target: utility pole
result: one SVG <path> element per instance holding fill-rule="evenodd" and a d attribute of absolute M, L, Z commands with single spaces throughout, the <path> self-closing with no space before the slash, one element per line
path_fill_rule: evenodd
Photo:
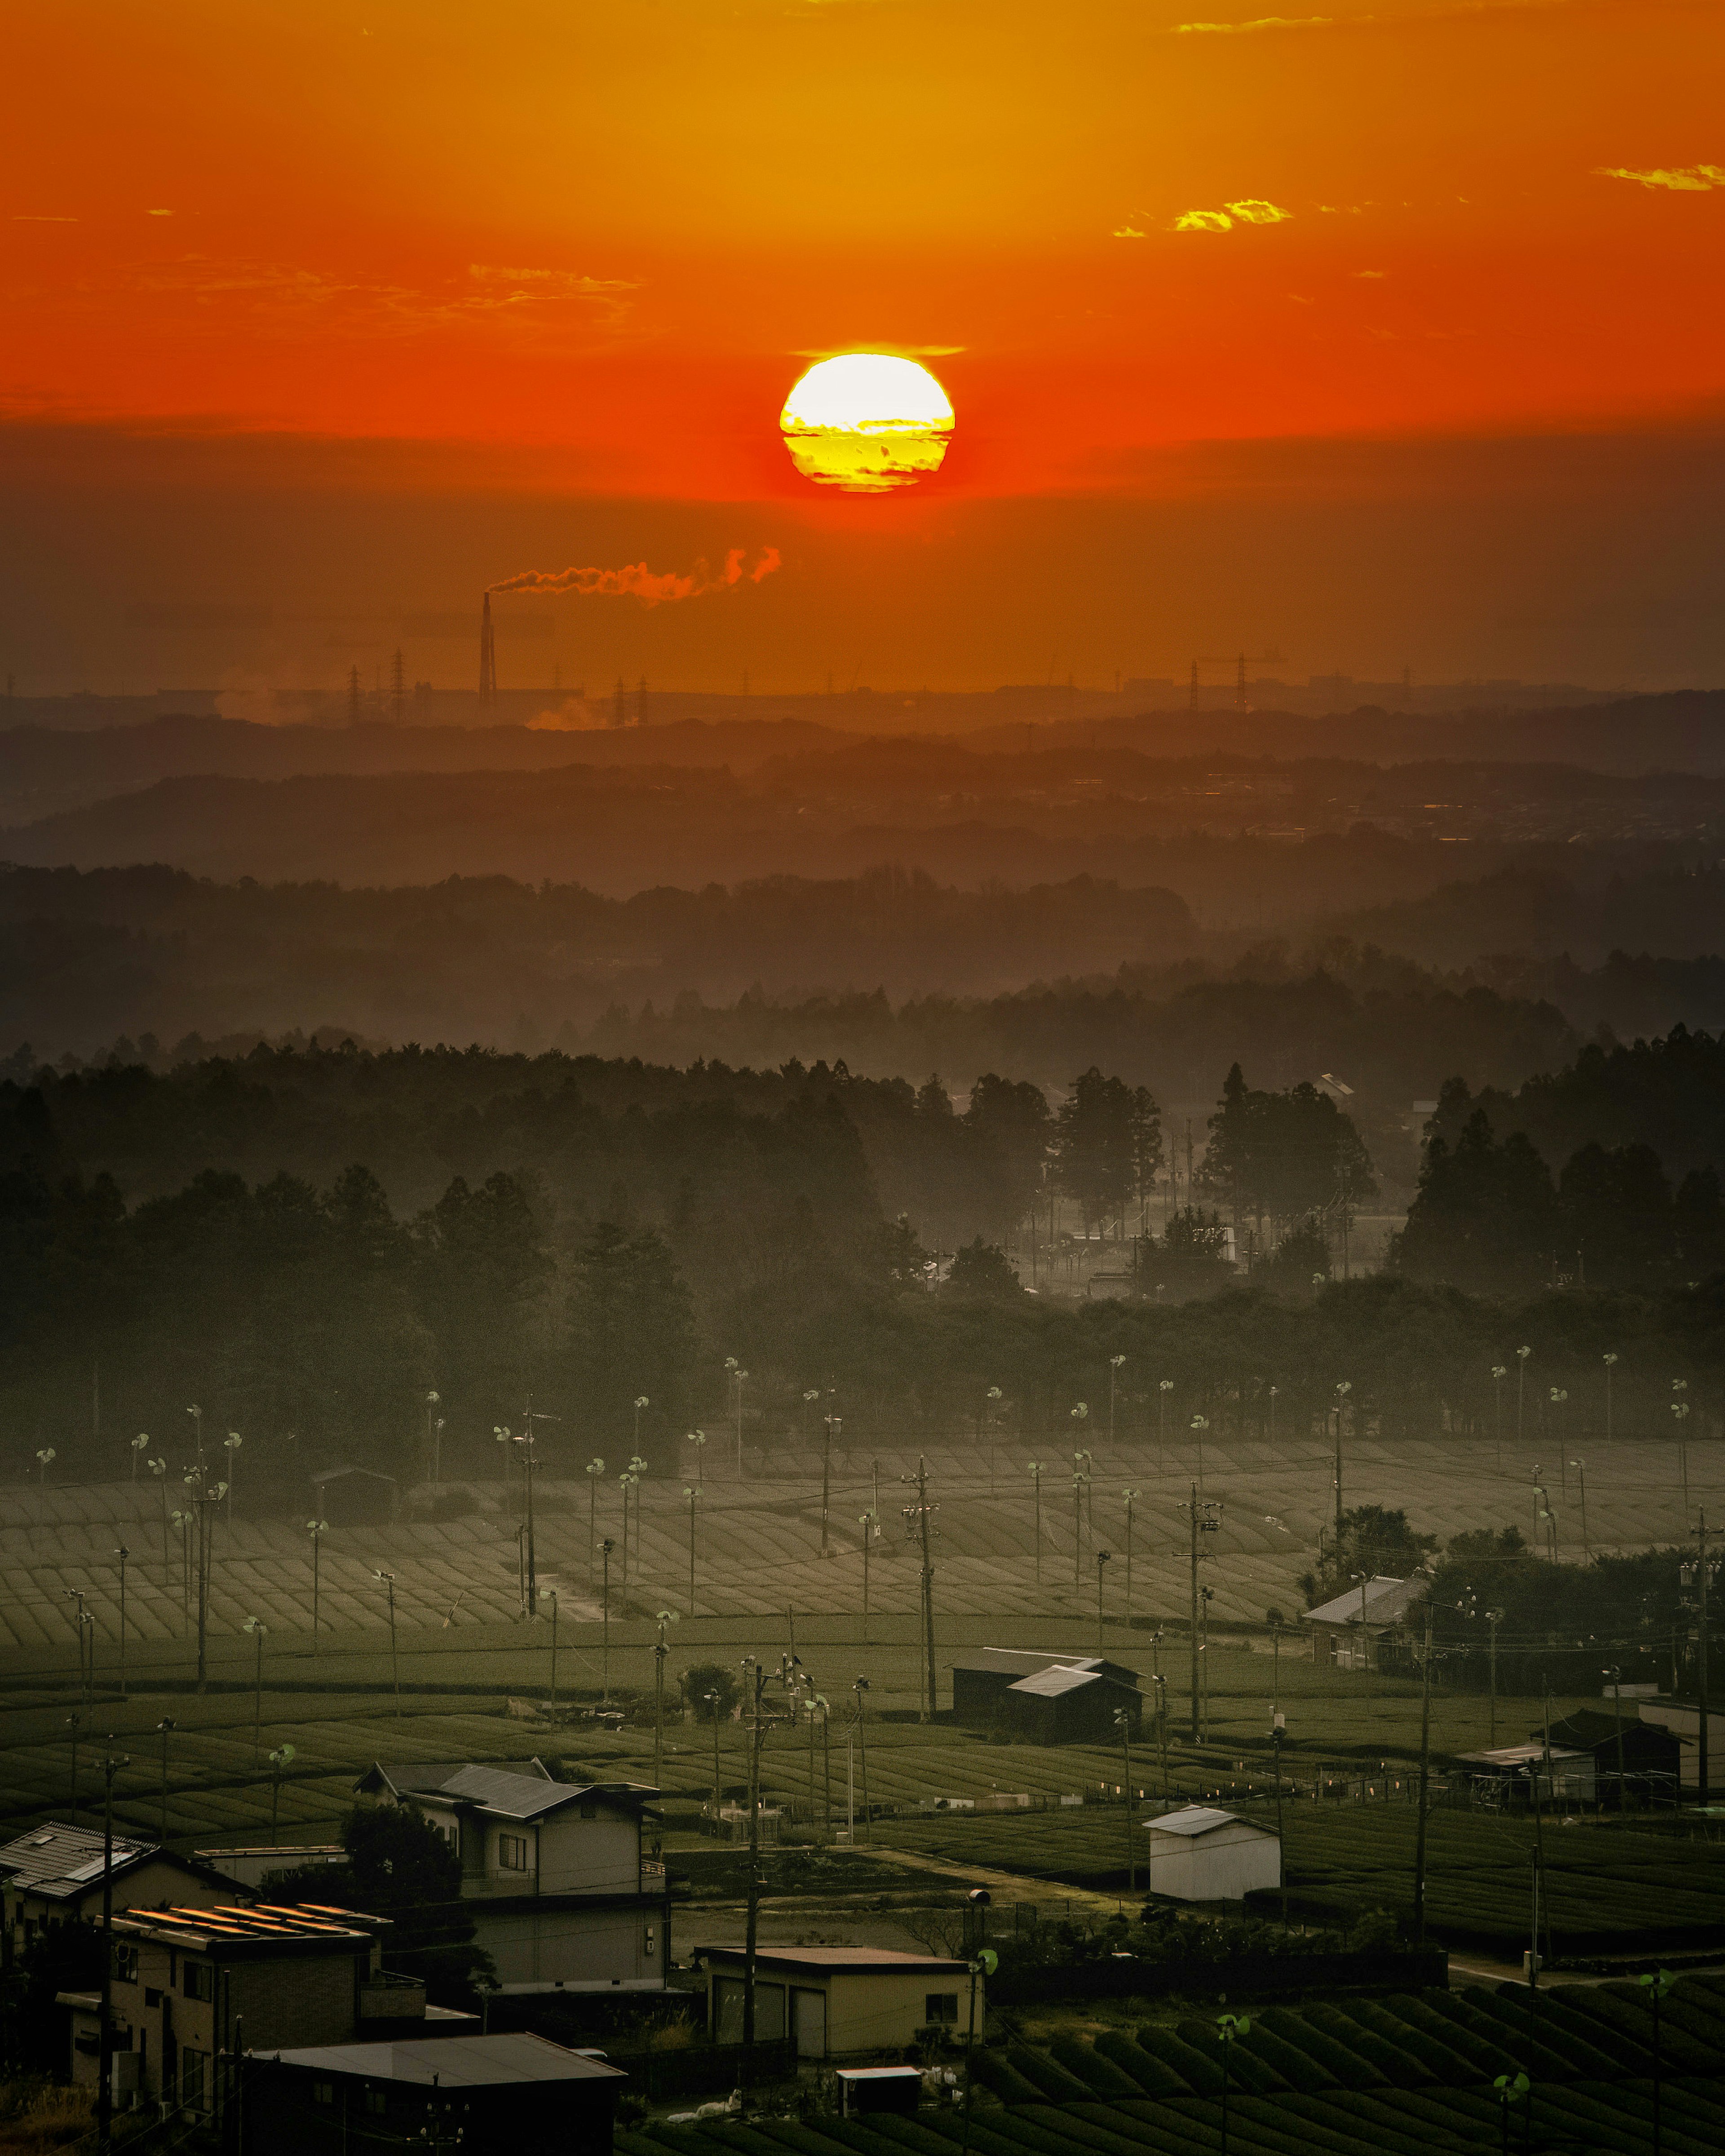
<path fill-rule="evenodd" d="M 1114 1716 L 1115 1724 L 1121 1735 L 1124 1773 L 1123 1794 L 1125 1808 L 1128 1895 L 1135 1895 L 1136 1890 L 1135 1840 L 1135 1809 L 1131 1748 L 1132 1726 L 1129 1710 L 1116 1709 Z"/>
<path fill-rule="evenodd" d="M 1334 1516 L 1335 1559 L 1339 1576 L 1343 1563 L 1343 1416 L 1345 1399 L 1353 1389 L 1350 1382 L 1342 1381 L 1336 1384 L 1334 1465 Z"/>
<path fill-rule="evenodd" d="M 1106 1550 L 1098 1550 L 1096 1554 L 1097 1594 L 1098 1640 L 1098 1659 L 1105 1657 L 1104 1624 L 1105 1620 L 1104 1579 L 1106 1564 L 1111 1561 L 1111 1553 Z"/>
<path fill-rule="evenodd" d="M 1427 1824 L 1429 1788 L 1431 1673 L 1433 1660 L 1433 1614 L 1428 1597 L 1427 1600 L 1421 1702 L 1421 1732 L 1418 1786 L 1414 1910 L 1414 1943 L 1417 1948 L 1425 1943 Z"/>
<path fill-rule="evenodd" d="M 920 1541 L 922 1625 L 925 1677 L 925 1704 L 920 1719 L 932 1722 L 937 1712 L 937 1673 L 933 1618 L 933 1571 L 931 1550 L 931 1506 L 928 1502 L 926 1458 L 920 1455 L 916 1475 L 900 1478 L 916 1487 L 916 1504 L 903 1508 L 910 1538 Z"/>
<path fill-rule="evenodd" d="M 611 1554 L 615 1546 L 612 1537 L 604 1537 L 600 1545 L 603 1567 L 602 1606 L 602 1702 L 608 1706 L 609 1659 L 609 1575 Z"/>
<path fill-rule="evenodd" d="M 1210 1516 L 1221 1509 L 1216 1501 L 1199 1500 L 1196 1481 L 1191 1482 L 1189 1498 L 1179 1507 L 1189 1511 L 1190 1585 L 1189 1626 L 1190 1656 L 1189 1735 L 1196 1744 L 1199 1737 L 1200 1666 L 1199 1564 L 1200 1533 L 1217 1532 L 1219 1523 Z"/>
<path fill-rule="evenodd" d="M 104 1836 L 101 1912 L 102 1956 L 99 2031 L 99 2083 L 97 2097 L 97 2156 L 108 2156 L 112 2146 L 112 2096 L 113 2057 L 112 2025 L 113 1913 L 112 1882 L 113 1851 L 113 1795 L 116 1774 L 130 1759 L 109 1751 L 105 1758 Z"/>
<path fill-rule="evenodd" d="M 1707 1533 L 1704 1508 L 1697 1516 L 1698 1560 L 1696 1570 L 1697 1590 L 1697 1662 L 1698 1697 L 1697 1803 L 1703 1809 L 1709 1804 L 1710 1777 L 1709 1746 L 1709 1676 L 1708 1654 L 1710 1566 L 1707 1553 Z"/>

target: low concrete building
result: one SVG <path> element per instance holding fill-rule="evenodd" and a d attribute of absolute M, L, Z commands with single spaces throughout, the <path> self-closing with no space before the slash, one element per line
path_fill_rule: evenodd
<path fill-rule="evenodd" d="M 1363 1671 L 1379 1666 L 1379 1648 L 1385 1637 L 1398 1630 L 1410 1608 L 1425 1596 L 1430 1581 L 1422 1572 L 1408 1579 L 1382 1576 L 1368 1578 L 1323 1604 L 1305 1612 L 1302 1620 L 1310 1630 L 1312 1661 Z"/>
<path fill-rule="evenodd" d="M 23 1953 L 43 1929 L 64 1922 L 90 1920 L 100 1915 L 102 1901 L 105 1841 L 102 1829 L 51 1821 L 0 1845 L 0 1893 L 3 1893 L 5 1927 L 13 1955 Z M 120 1910 L 159 1905 L 210 1906 L 232 1899 L 234 1882 L 206 1863 L 177 1856 L 152 1842 L 116 1835 L 112 1858 L 112 1907 Z"/>
<path fill-rule="evenodd" d="M 345 1866 L 349 1854 L 341 1844 L 297 1845 L 248 1845 L 212 1848 L 196 1851 L 197 1861 L 235 1884 L 254 1889 L 262 1887 L 271 1876 L 290 1870 L 296 1871 Z"/>
<path fill-rule="evenodd" d="M 756 2037 L 760 2041 L 793 2038 L 800 2057 L 821 2058 L 899 2051 L 916 2041 L 918 2031 L 932 2025 L 958 2036 L 969 2026 L 971 1975 L 967 1962 L 868 1948 L 758 1948 L 756 1958 Z M 715 2042 L 734 2043 L 742 2041 L 747 1955 L 742 1946 L 702 1946 L 695 1949 L 694 1962 L 707 1979 L 707 2030 Z M 975 1978 L 977 2028 L 983 2030 L 985 2016 L 984 1979 Z"/>
<path fill-rule="evenodd" d="M 1150 1892 L 1189 1902 L 1240 1901 L 1250 1892 L 1279 1887 L 1281 1882 L 1281 1840 L 1274 1830 L 1218 1809 L 1192 1806 L 1146 1821 L 1148 1839 L 1147 1883 Z"/>
<path fill-rule="evenodd" d="M 475 1924 L 476 1943 L 492 1957 L 500 1988 L 506 1993 L 664 1989 L 670 1958 L 670 1902 L 664 1866 L 642 1853 L 643 1820 L 658 1792 L 648 1785 L 622 1782 L 577 1785 L 554 1781 L 536 1758 L 530 1771 L 470 1763 L 375 1764 L 354 1785 L 355 1793 L 385 1803 L 412 1803 L 443 1834 L 461 1856 L 462 1897 Z"/>
<path fill-rule="evenodd" d="M 112 1921 L 115 1961 L 110 2002 L 113 2050 L 127 2065 L 116 2069 L 116 2087 L 179 2107 L 194 2119 L 220 2113 L 231 2092 L 230 2061 L 236 2048 L 350 2042 L 361 2033 L 389 2036 L 424 2031 L 427 2009 L 424 1985 L 382 1970 L 380 1941 L 388 1921 L 354 1912 L 305 1906 L 230 1907 L 132 1911 Z M 100 2076 L 100 2000 L 95 1994 L 62 1994 L 72 2014 L 73 2079 L 93 2085 Z"/>
<path fill-rule="evenodd" d="M 459 2156 L 609 2156 L 618 2093 L 628 2076 L 603 2061 L 526 2032 L 417 2041 L 282 2048 L 264 2057 L 249 2043 L 244 2070 L 244 2145 L 252 2156 L 355 2156 L 355 2152 L 390 2148 L 459 2150 Z"/>

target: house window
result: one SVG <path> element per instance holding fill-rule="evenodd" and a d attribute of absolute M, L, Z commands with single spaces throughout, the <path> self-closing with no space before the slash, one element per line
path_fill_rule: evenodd
<path fill-rule="evenodd" d="M 335 2099 L 334 2083 L 327 2081 L 314 2082 L 312 2092 L 313 2102 L 321 2105 L 333 2105 Z"/>
<path fill-rule="evenodd" d="M 498 1862 L 501 1869 L 525 1871 L 528 1869 L 528 1843 L 526 1837 L 504 1834 L 499 1835 L 498 1850 Z"/>
<path fill-rule="evenodd" d="M 207 2055 L 200 2051 L 187 2048 L 181 2053 L 181 2101 L 185 2107 L 196 2111 L 203 2110 L 206 2101 L 206 2085 L 205 2074 Z"/>
<path fill-rule="evenodd" d="M 138 1974 L 138 1948 L 136 1943 L 121 1942 L 115 1944 L 113 1973 L 116 1981 L 136 1984 Z"/>
<path fill-rule="evenodd" d="M 144 1995 L 144 2003 L 146 2009 L 160 2008 L 162 1993 L 157 1989 L 146 1987 Z"/>
<path fill-rule="evenodd" d="M 184 1964 L 182 1992 L 187 1999 L 203 2001 L 213 2001 L 214 1970 L 212 1964 L 188 1959 Z"/>
<path fill-rule="evenodd" d="M 387 2092 L 380 2089 L 367 2088 L 364 2092 L 363 2105 L 366 2112 L 373 2116 L 382 2116 L 387 2112 L 388 2104 Z"/>
<path fill-rule="evenodd" d="M 583 1803 L 578 1805 L 578 1816 L 584 1820 L 596 1820 L 598 1815 L 597 1804 Z"/>
<path fill-rule="evenodd" d="M 928 2025 L 956 2025 L 958 2016 L 957 1994 L 943 1993 L 926 1994 L 925 2023 Z"/>

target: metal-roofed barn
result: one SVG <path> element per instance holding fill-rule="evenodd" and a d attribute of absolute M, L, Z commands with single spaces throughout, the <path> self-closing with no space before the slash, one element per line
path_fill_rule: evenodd
<path fill-rule="evenodd" d="M 1124 1708 L 1136 1735 L 1142 1710 L 1137 1671 L 1103 1658 L 1038 1650 L 985 1648 L 971 1651 L 952 1664 L 954 1719 L 968 1726 L 1003 1729 L 1022 1741 L 1049 1744 L 1111 1743 L 1117 1739 L 1114 1713 Z"/>
<path fill-rule="evenodd" d="M 1145 1822 L 1149 1843 L 1148 1882 L 1150 1892 L 1190 1902 L 1240 1901 L 1250 1892 L 1279 1887 L 1281 1879 L 1281 1845 L 1276 1831 L 1217 1808 L 1189 1806 Z"/>
<path fill-rule="evenodd" d="M 1311 1631 L 1312 1661 L 1343 1668 L 1368 1669 L 1378 1667 L 1380 1646 L 1384 1637 L 1398 1629 L 1409 1609 L 1426 1594 L 1430 1580 L 1423 1572 L 1405 1579 L 1381 1575 L 1364 1579 L 1325 1603 L 1306 1611 L 1303 1620 Z"/>

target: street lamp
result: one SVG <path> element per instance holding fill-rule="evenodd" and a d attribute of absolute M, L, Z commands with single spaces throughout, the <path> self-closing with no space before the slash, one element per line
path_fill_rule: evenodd
<path fill-rule="evenodd" d="M 386 1585 L 388 1601 L 388 1618 L 391 1641 L 393 1679 L 396 1717 L 400 1717 L 400 1702 L 395 1596 L 394 1593 L 395 1574 L 380 1568 L 373 1568 L 373 1576 L 379 1583 Z"/>
<path fill-rule="evenodd" d="M 1098 1631 L 1098 1654 L 1100 1659 L 1105 1654 L 1104 1635 L 1104 1568 L 1111 1559 L 1111 1553 L 1105 1548 L 1096 1552 Z"/>
<path fill-rule="evenodd" d="M 1608 1444 L 1612 1440 L 1613 1433 L 1613 1373 L 1620 1358 L 1617 1353 L 1605 1353 L 1602 1358 L 1605 1372 L 1605 1435 Z"/>
<path fill-rule="evenodd" d="M 633 1449 L 638 1455 L 639 1450 L 639 1432 L 641 1412 L 651 1404 L 648 1396 L 642 1394 L 635 1397 L 633 1402 L 634 1422 Z"/>
<path fill-rule="evenodd" d="M 1686 1432 L 1685 1428 L 1691 1409 L 1686 1402 L 1672 1402 L 1671 1410 L 1677 1426 L 1680 1471 L 1682 1493 L 1683 1513 L 1686 1524 L 1689 1503 L 1686 1469 Z M 1674 1381 L 1674 1387 L 1681 1384 L 1682 1381 Z"/>
<path fill-rule="evenodd" d="M 589 1480 L 590 1492 L 588 1561 L 589 1589 L 591 1585 L 596 1548 L 596 1513 L 598 1479 L 605 1471 L 605 1462 L 602 1458 L 596 1456 L 587 1464 L 585 1471 Z"/>
<path fill-rule="evenodd" d="M 113 1553 L 119 1559 L 120 1571 L 119 1597 L 119 1682 L 122 1700 L 128 1696 L 126 1663 L 127 1630 L 126 1567 L 131 1553 L 126 1546 L 120 1545 Z"/>
<path fill-rule="evenodd" d="M 1578 1459 L 1570 1460 L 1568 1464 L 1577 1471 L 1584 1560 L 1590 1562 L 1590 1543 L 1588 1527 L 1585 1491 L 1585 1462 Z"/>
<path fill-rule="evenodd" d="M 732 1378 L 735 1389 L 736 1443 L 736 1472 L 740 1481 L 743 1474 L 743 1448 L 742 1437 L 743 1419 L 743 1387 L 749 1375 L 748 1371 L 740 1366 L 736 1357 L 727 1357 L 723 1366 Z"/>
<path fill-rule="evenodd" d="M 1040 1482 L 1045 1464 L 1039 1460 L 1034 1460 L 1027 1464 L 1027 1471 L 1032 1476 L 1034 1497 L 1034 1564 L 1036 1582 L 1040 1585 L 1042 1576 L 1042 1541 Z"/>
<path fill-rule="evenodd" d="M 313 1518 L 305 1522 L 306 1531 L 311 1535 L 313 1548 L 313 1635 L 312 1650 L 314 1660 L 317 1655 L 320 1615 L 321 1563 L 321 1537 L 328 1528 L 328 1522 L 321 1518 Z"/>
<path fill-rule="evenodd" d="M 609 1635 L 609 1579 L 610 1558 L 615 1545 L 612 1538 L 605 1537 L 600 1543 L 603 1573 L 602 1600 L 602 1698 L 604 1704 L 608 1705 Z"/>
<path fill-rule="evenodd" d="M 243 1630 L 254 1637 L 256 1650 L 254 1679 L 254 1762 L 262 1756 L 261 1728 L 262 1662 L 267 1626 L 255 1616 L 249 1616 L 244 1622 Z"/>
<path fill-rule="evenodd" d="M 1126 1835 L 1129 1896 L 1136 1892 L 1134 1794 L 1131 1749 L 1132 1722 L 1130 1713 L 1124 1707 L 1114 1710 L 1113 1720 L 1122 1743 L 1124 1775 L 1123 1790 L 1126 1815 Z"/>
<path fill-rule="evenodd" d="M 1161 1473 L 1163 1465 L 1163 1452 L 1165 1439 L 1165 1421 L 1168 1395 L 1173 1389 L 1173 1381 L 1165 1378 L 1158 1382 L 1158 1470 Z"/>
<path fill-rule="evenodd" d="M 1210 1427 L 1208 1418 L 1199 1414 L 1192 1419 L 1190 1427 L 1197 1439 L 1197 1478 L 1199 1489 L 1203 1489 L 1204 1478 L 1204 1434 Z"/>
<path fill-rule="evenodd" d="M 161 1762 L 161 1815 L 160 1842 L 165 1848 L 168 1837 L 168 1742 L 170 1735 L 177 1727 L 177 1720 L 165 1717 L 156 1726 L 162 1738 Z"/>
<path fill-rule="evenodd" d="M 1518 1448 L 1524 1441 L 1525 1417 L 1524 1412 L 1526 1363 L 1532 1351 L 1530 1346 L 1522 1345 L 1515 1351 L 1517 1366 L 1517 1441 Z"/>
<path fill-rule="evenodd" d="M 440 1396 L 437 1390 L 432 1389 L 426 1394 L 425 1399 L 428 1447 L 431 1450 L 434 1471 L 434 1498 L 440 1494 L 440 1437 L 444 1424 L 443 1419 L 435 1415 L 434 1410 L 440 1403 Z"/>
<path fill-rule="evenodd" d="M 1135 1500 L 1138 1493 L 1135 1488 L 1127 1487 L 1122 1492 L 1125 1506 L 1125 1618 L 1127 1627 L 1131 1628 L 1132 1612 L 1133 1517 Z"/>
<path fill-rule="evenodd" d="M 295 1747 L 289 1742 L 269 1753 L 267 1762 L 271 1770 L 272 1808 L 271 1815 L 271 1846 L 276 1846 L 279 1840 L 279 1800 L 280 1784 L 284 1772 L 296 1755 Z"/>
<path fill-rule="evenodd" d="M 696 1512 L 700 1492 L 698 1486 L 685 1486 L 683 1493 L 689 1504 L 689 1599 L 691 1617 L 695 1613 L 696 1593 Z"/>
<path fill-rule="evenodd" d="M 820 1556 L 829 1558 L 835 1554 L 830 1548 L 829 1535 L 831 1448 L 842 1430 L 842 1417 L 830 1413 L 824 1419 L 824 1440 L 823 1450 L 823 1470 Z"/>
<path fill-rule="evenodd" d="M 1116 1435 L 1116 1405 L 1117 1373 L 1127 1359 L 1123 1353 L 1117 1353 L 1109 1358 L 1110 1377 L 1108 1435 L 1111 1445 L 1114 1443 Z"/>
<path fill-rule="evenodd" d="M 187 1407 L 187 1413 L 193 1419 L 194 1425 L 197 1468 L 201 1471 L 204 1465 L 203 1435 L 203 1411 L 201 1407 L 194 1404 Z"/>
<path fill-rule="evenodd" d="M 662 1787 L 664 1697 L 665 1661 L 669 1652 L 667 1628 L 679 1620 L 679 1614 L 670 1609 L 662 1609 L 656 1613 L 657 1637 L 655 1647 L 655 1789 Z"/>
<path fill-rule="evenodd" d="M 227 1511 L 228 1525 L 232 1526 L 234 1512 L 233 1498 L 237 1463 L 237 1453 L 243 1445 L 244 1440 L 238 1432 L 229 1432 L 223 1440 L 223 1449 L 228 1452 L 230 1462 L 228 1478 Z"/>
<path fill-rule="evenodd" d="M 1501 1469 L 1502 1462 L 1502 1382 L 1507 1373 L 1507 1367 L 1500 1363 L 1494 1363 L 1491 1368 L 1491 1375 L 1494 1383 L 1496 1465 Z M 1616 1360 L 1615 1357 L 1607 1357 L 1608 1363 Z"/>
<path fill-rule="evenodd" d="M 141 1434 L 131 1441 L 130 1448 L 134 1455 L 131 1466 L 131 1481 L 136 1484 L 137 1478 L 140 1457 L 147 1451 L 151 1440 L 147 1434 Z"/>
<path fill-rule="evenodd" d="M 46 1485 L 48 1467 L 57 1455 L 55 1448 L 50 1447 L 38 1450 L 36 1455 L 41 1468 L 40 1481 L 43 1486 Z"/>
<path fill-rule="evenodd" d="M 549 1718 L 554 1727 L 557 1722 L 557 1659 L 558 1640 L 559 1600 L 557 1589 L 547 1586 L 538 1589 L 539 1599 L 548 1600 L 551 1605 L 551 1633 L 549 1700 Z"/>
<path fill-rule="evenodd" d="M 863 1644 L 867 1645 L 870 1609 L 870 1589 L 871 1544 L 880 1532 L 873 1511 L 865 1511 L 857 1517 L 862 1531 L 861 1544 L 863 1561 Z"/>

